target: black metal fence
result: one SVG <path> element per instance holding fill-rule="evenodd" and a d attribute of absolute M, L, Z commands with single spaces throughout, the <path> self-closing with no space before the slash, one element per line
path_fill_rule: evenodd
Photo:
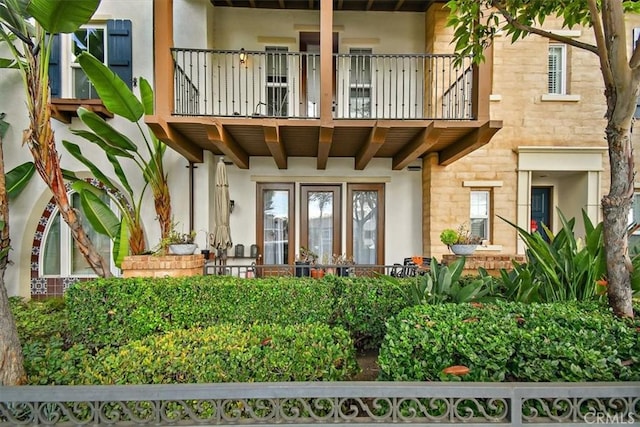
<path fill-rule="evenodd" d="M 257 51 L 189 49 L 173 48 L 172 52 L 175 66 L 175 115 L 302 118 L 318 118 L 320 111 L 320 56 L 316 53 L 277 50 Z M 333 55 L 334 79 L 334 118 L 339 119 L 429 119 L 472 120 L 473 71 L 471 57 L 458 58 L 454 55 L 418 54 L 377 54 L 359 52 Z"/>

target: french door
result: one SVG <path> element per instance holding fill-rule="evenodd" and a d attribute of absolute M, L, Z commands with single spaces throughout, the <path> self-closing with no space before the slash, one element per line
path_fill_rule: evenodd
<path fill-rule="evenodd" d="M 295 199 L 297 191 L 295 183 L 257 183 L 256 240 L 260 246 L 261 263 L 269 265 L 290 265 L 294 263 L 296 255 L 302 246 L 316 254 L 318 263 L 330 263 L 333 256 L 345 254 L 357 264 L 384 265 L 384 242 L 385 204 L 384 183 L 346 183 L 346 199 L 342 200 L 344 184 L 299 184 L 299 193 L 300 200 L 298 218 L 296 218 Z M 346 215 L 346 232 L 343 236 L 343 215 Z M 298 221 L 300 228 L 297 240 L 295 226 Z"/>
<path fill-rule="evenodd" d="M 341 185 L 325 185 L 301 184 L 301 234 L 300 238 L 301 246 L 307 248 L 315 254 L 318 262 L 327 264 L 331 262 L 332 254 L 341 255 Z"/>

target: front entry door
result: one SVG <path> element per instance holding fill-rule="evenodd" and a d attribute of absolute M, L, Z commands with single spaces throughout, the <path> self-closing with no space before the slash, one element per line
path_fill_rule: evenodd
<path fill-rule="evenodd" d="M 530 231 L 532 232 L 536 231 L 542 234 L 546 241 L 548 237 L 544 231 L 542 224 L 551 229 L 551 187 L 532 187 L 531 200 L 531 222 Z"/>

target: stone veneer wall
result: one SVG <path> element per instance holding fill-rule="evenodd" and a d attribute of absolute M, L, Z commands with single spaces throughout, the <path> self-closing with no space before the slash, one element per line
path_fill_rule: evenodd
<path fill-rule="evenodd" d="M 462 274 L 477 274 L 477 270 L 481 267 L 487 270 L 487 272 L 493 276 L 500 276 L 500 269 L 504 269 L 511 270 L 513 266 L 512 264 L 512 260 L 522 263 L 526 261 L 526 257 L 523 255 L 489 254 L 476 254 L 478 253 L 466 257 L 465 267 Z M 444 254 L 442 260 L 444 264 L 448 264 L 456 260 L 457 255 L 449 254 Z"/>
<path fill-rule="evenodd" d="M 158 278 L 165 277 L 180 277 L 202 275 L 204 267 L 204 256 L 200 254 L 192 255 L 165 255 L 161 256 L 153 255 L 145 255 L 129 256 L 125 257 L 122 263 L 123 278 L 138 277 L 154 277 Z"/>

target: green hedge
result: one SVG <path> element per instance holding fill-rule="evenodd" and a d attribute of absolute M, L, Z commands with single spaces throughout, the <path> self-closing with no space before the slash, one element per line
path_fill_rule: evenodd
<path fill-rule="evenodd" d="M 386 332 L 386 321 L 391 317 L 396 315 L 408 305 L 401 290 L 383 279 L 362 277 L 355 278 L 349 277 L 334 277 L 325 280 L 333 280 L 335 299 L 335 323 L 350 332 L 358 349 L 370 349 L 379 348 Z M 400 280 L 399 282 L 402 286 L 407 280 Z"/>
<path fill-rule="evenodd" d="M 156 333 L 196 327 L 205 327 L 220 323 L 257 323 L 283 325 L 318 322 L 329 324 L 333 311 L 332 285 L 328 282 L 310 279 L 276 278 L 250 280 L 221 276 L 197 276 L 199 277 L 156 279 L 143 278 L 129 279 L 103 279 L 74 285 L 65 294 L 69 315 L 70 330 L 73 340 L 93 348 L 108 345 L 117 346 Z"/>
<path fill-rule="evenodd" d="M 140 341 L 132 341 L 118 348 L 107 347 L 98 351 L 95 357 L 85 359 L 81 381 L 86 384 L 146 384 L 280 381 L 332 381 L 347 380 L 358 372 L 352 341 L 346 331 L 320 324 L 313 324 L 285 326 L 261 325 L 246 326 L 223 324 L 203 329 L 179 330 L 162 335 L 150 336 Z"/>
<path fill-rule="evenodd" d="M 196 277 L 157 279 L 142 278 L 130 279 L 103 279 L 76 284 L 65 293 L 69 314 L 69 327 L 73 341 L 94 348 L 109 345 L 121 345 L 132 339 L 140 339 L 151 334 L 181 329 L 210 326 L 223 322 L 247 324 L 255 323 L 284 325 L 314 322 L 340 326 L 349 331 L 360 349 L 378 347 L 385 333 L 385 321 L 406 306 L 399 289 L 381 278 L 355 278 L 328 276 L 321 280 L 305 278 L 270 278 L 249 280 L 223 276 L 200 276 Z"/>
<path fill-rule="evenodd" d="M 617 318 L 601 303 L 524 304 L 500 302 L 481 306 L 466 304 L 448 304 L 408 308 L 388 322 L 387 334 L 380 350 L 379 360 L 381 380 L 404 381 L 462 380 L 469 381 L 640 381 L 640 336 L 636 329 L 640 323 Z M 471 372 L 461 377 L 444 374 L 443 369 L 456 365 L 469 367 Z"/>

